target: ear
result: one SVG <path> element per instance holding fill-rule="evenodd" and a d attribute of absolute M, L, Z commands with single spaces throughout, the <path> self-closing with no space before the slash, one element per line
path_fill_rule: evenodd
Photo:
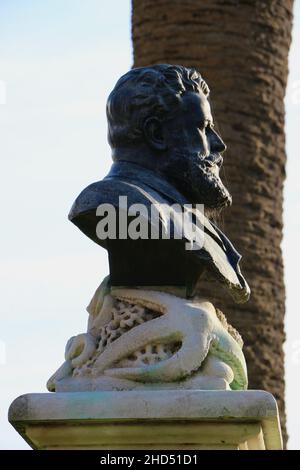
<path fill-rule="evenodd" d="M 148 117 L 144 122 L 143 131 L 144 129 L 144 135 L 147 142 L 149 146 L 155 150 L 162 151 L 166 150 L 167 146 L 165 140 L 161 121 L 155 117 Z"/>

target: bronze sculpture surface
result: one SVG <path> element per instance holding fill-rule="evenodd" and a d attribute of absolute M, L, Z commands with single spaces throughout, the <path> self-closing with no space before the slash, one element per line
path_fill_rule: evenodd
<path fill-rule="evenodd" d="M 207 278 L 224 282 L 237 302 L 248 301 L 250 290 L 239 269 L 240 256 L 225 235 L 203 214 L 194 210 L 195 218 L 203 228 L 204 234 L 203 246 L 199 249 L 187 250 L 183 246 L 189 235 L 179 240 L 172 237 L 182 220 L 171 220 L 171 239 L 165 240 L 160 236 L 156 239 L 122 239 L 115 233 L 113 238 L 99 239 L 96 232 L 99 216 L 95 213 L 100 204 L 111 204 L 120 212 L 119 196 L 126 196 L 128 205 L 143 204 L 148 210 L 152 204 L 158 204 L 160 221 L 165 217 L 164 208 L 175 204 L 184 205 L 203 204 L 206 212 L 217 211 L 231 204 L 231 197 L 219 175 L 223 160 L 222 154 L 227 147 L 215 130 L 209 102 L 209 88 L 197 71 L 180 66 L 162 64 L 132 70 L 120 78 L 107 100 L 108 136 L 114 162 L 108 175 L 101 181 L 91 184 L 76 199 L 69 215 L 70 220 L 94 241 L 109 251 L 111 285 L 144 286 L 178 286 L 183 288 L 186 298 L 201 292 L 201 278 Z"/>

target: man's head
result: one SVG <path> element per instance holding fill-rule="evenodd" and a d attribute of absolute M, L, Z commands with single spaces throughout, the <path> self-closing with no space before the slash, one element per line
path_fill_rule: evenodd
<path fill-rule="evenodd" d="M 208 100 L 209 90 L 208 86 L 196 70 L 174 65 L 161 64 L 133 69 L 119 79 L 107 102 L 108 134 L 109 142 L 113 150 L 113 159 L 132 161 L 162 174 L 169 180 L 193 203 L 203 203 L 209 208 L 220 208 L 231 203 L 231 197 L 219 177 L 219 171 L 223 160 L 220 154 L 227 148 L 213 127 L 213 121 Z"/>

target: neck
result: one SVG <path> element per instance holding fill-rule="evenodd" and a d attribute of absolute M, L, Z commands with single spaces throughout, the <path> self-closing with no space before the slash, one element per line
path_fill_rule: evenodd
<path fill-rule="evenodd" d="M 161 163 L 161 159 L 163 156 L 157 154 L 157 151 L 152 150 L 149 146 L 145 145 L 141 145 L 134 147 L 120 147 L 112 149 L 112 158 L 114 162 L 128 162 L 136 164 L 140 166 L 159 173 L 159 167 Z"/>

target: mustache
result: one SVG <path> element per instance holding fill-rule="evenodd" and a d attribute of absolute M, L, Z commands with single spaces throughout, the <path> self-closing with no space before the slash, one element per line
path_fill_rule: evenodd
<path fill-rule="evenodd" d="M 173 158 L 184 161 L 189 157 L 194 163 L 199 163 L 208 167 L 219 166 L 217 167 L 221 168 L 223 164 L 223 156 L 219 153 L 211 152 L 213 153 L 206 154 L 200 153 L 202 152 L 192 151 L 186 147 L 181 149 L 172 149 L 171 158 L 172 160 Z"/>
<path fill-rule="evenodd" d="M 208 167 L 215 167 L 215 166 L 219 167 L 219 170 L 222 167 L 223 163 L 223 158 L 221 154 L 217 153 L 212 153 L 205 157 L 202 156 L 201 161 Z"/>

